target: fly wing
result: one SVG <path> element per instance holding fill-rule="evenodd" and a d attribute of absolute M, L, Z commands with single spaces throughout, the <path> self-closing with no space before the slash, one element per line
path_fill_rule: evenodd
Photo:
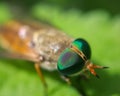
<path fill-rule="evenodd" d="M 32 58 L 31 56 L 27 56 L 15 53 L 12 53 L 4 51 L 0 51 L 0 58 L 4 58 L 17 59 L 28 60 L 29 61 L 38 62 L 39 60 L 39 58 Z"/>
<path fill-rule="evenodd" d="M 25 59 L 30 58 L 36 58 L 38 57 L 38 53 L 36 53 L 34 49 L 34 45 L 32 41 L 32 36 L 33 32 L 31 31 L 34 31 L 34 28 L 32 28 L 29 26 L 25 24 L 19 23 L 21 22 L 12 21 L 10 22 L 9 22 L 1 27 L 0 30 L 0 46 L 4 49 L 9 53 L 8 56 L 9 57 L 10 55 L 17 58 L 27 58 Z M 7 56 L 6 52 L 4 55 L 2 54 L 5 52 L 1 53 L 1 56 L 5 56 L 7 57 Z M 18 55 L 15 55 L 16 54 Z"/>

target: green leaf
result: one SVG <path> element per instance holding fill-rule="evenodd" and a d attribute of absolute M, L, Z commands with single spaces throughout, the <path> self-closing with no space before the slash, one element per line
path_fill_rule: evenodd
<path fill-rule="evenodd" d="M 0 3 L 0 24 L 4 23 L 6 21 L 10 20 L 12 17 L 13 16 L 10 11 L 8 5 L 4 3 Z"/>

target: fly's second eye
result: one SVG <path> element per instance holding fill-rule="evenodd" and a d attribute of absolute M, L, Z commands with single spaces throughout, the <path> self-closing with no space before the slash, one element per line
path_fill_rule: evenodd
<path fill-rule="evenodd" d="M 83 54 L 87 57 L 85 58 L 90 59 L 91 55 L 91 49 L 87 41 L 83 39 L 79 38 L 77 39 L 76 39 L 72 42 L 72 46 L 76 47 L 79 51 L 83 52 Z"/>

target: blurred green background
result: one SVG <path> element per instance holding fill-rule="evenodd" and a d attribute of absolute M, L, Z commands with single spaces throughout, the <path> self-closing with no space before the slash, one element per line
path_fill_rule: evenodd
<path fill-rule="evenodd" d="M 26 0 L 22 1 L 18 0 L 0 0 L 0 25 L 7 21 L 14 18 L 31 18 L 31 19 L 35 18 L 49 22 L 53 25 L 56 26 L 74 38 L 81 37 L 86 39 L 90 43 L 92 50 L 92 61 L 98 64 L 98 65 L 102 65 L 110 67 L 109 69 L 105 70 L 96 70 L 101 77 L 100 81 L 91 75 L 89 80 L 81 79 L 77 80 L 77 84 L 78 90 L 77 92 L 76 88 L 68 85 L 58 76 L 58 73 L 43 71 L 45 75 L 46 80 L 48 84 L 48 92 L 49 96 L 106 96 L 120 96 L 120 14 L 120 1 L 118 0 L 78 0 L 40 0 Z M 18 60 L 0 59 L 0 96 L 44 96 L 42 83 L 41 83 L 32 63 L 30 62 Z"/>

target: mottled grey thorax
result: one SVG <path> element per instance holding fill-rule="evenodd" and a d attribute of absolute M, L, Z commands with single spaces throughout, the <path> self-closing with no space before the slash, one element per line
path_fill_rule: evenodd
<path fill-rule="evenodd" d="M 71 42 L 72 42 L 73 39 L 69 37 L 69 36 L 62 32 L 51 28 L 52 29 L 45 29 L 38 31 L 34 34 L 33 41 L 34 43 L 35 41 L 35 49 L 37 52 L 38 53 L 43 57 L 43 62 L 42 60 L 40 66 L 48 70 L 54 70 L 57 68 L 56 64 L 57 66 L 57 61 L 60 54 L 65 48 L 69 47 Z"/>

